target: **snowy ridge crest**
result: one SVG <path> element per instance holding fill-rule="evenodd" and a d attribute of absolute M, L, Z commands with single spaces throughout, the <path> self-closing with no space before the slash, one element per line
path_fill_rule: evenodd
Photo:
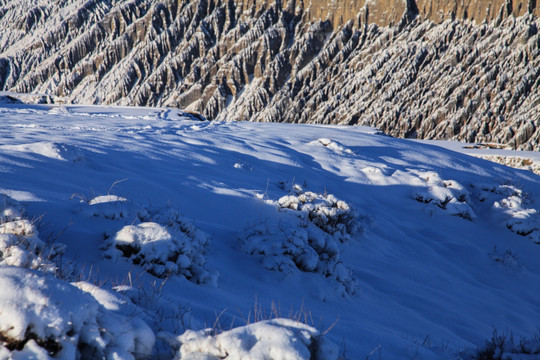
<path fill-rule="evenodd" d="M 17 0 L 1 7 L 0 29 L 11 29 L 0 33 L 0 89 L 26 93 L 48 94 L 50 101 L 73 103 L 160 106 L 171 106 L 189 110 L 213 120 L 248 120 L 252 121 L 330 124 L 365 124 L 377 127 L 394 136 L 427 139 L 453 139 L 470 142 L 497 143 L 512 149 L 539 150 L 540 128 L 538 122 L 540 38 L 537 13 L 540 3 L 512 1 L 496 4 L 477 1 L 463 9 L 460 2 L 422 4 L 414 1 L 377 1 L 374 9 L 354 1 L 321 2 L 313 0 L 291 9 L 295 2 L 277 1 L 270 5 L 255 2 L 253 8 L 246 2 L 191 1 L 180 4 L 176 1 L 76 1 L 65 3 Z M 399 9 L 392 26 L 377 26 L 363 16 L 385 17 L 386 11 L 376 12 L 377 5 L 390 10 L 395 4 Z M 311 20 L 318 12 L 322 20 L 325 12 L 336 21 Z M 477 25 L 460 17 L 479 19 Z M 430 19 L 442 14 L 442 19 Z M 489 16 L 481 15 L 487 9 Z"/>

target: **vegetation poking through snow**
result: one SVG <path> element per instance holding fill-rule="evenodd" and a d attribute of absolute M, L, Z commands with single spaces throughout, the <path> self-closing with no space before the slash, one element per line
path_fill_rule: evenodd
<path fill-rule="evenodd" d="M 525 193 L 515 185 L 491 183 L 477 184 L 471 184 L 472 194 L 461 184 L 453 180 L 442 180 L 439 174 L 433 172 L 419 173 L 419 175 L 425 183 L 428 189 L 414 192 L 413 198 L 420 202 L 432 205 L 429 211 L 434 212 L 441 209 L 451 214 L 471 221 L 477 217 L 473 209 L 474 201 L 492 203 L 492 208 L 502 219 L 508 229 L 519 235 L 528 237 L 536 243 L 540 243 L 540 215 L 534 205 L 534 201 Z"/>
<path fill-rule="evenodd" d="M 345 293 L 353 294 L 357 287 L 357 283 L 352 274 L 351 270 L 342 263 L 340 245 L 349 239 L 359 228 L 358 217 L 346 202 L 336 199 L 332 194 L 318 194 L 311 192 L 306 192 L 298 185 L 293 185 L 294 193 L 281 198 L 276 202 L 280 211 L 293 216 L 283 216 L 278 219 L 268 220 L 251 226 L 241 236 L 242 248 L 246 253 L 261 255 L 262 264 L 265 268 L 290 274 L 296 270 L 307 272 L 321 273 L 325 278 L 334 279 L 340 284 Z"/>
<path fill-rule="evenodd" d="M 480 184 L 475 186 L 478 190 L 478 199 L 484 202 L 487 201 L 492 204 L 493 209 L 500 214 L 507 228 L 516 234 L 527 237 L 537 244 L 540 244 L 540 215 L 535 207 L 534 200 L 532 199 L 518 187 L 514 185 L 506 184 L 499 185 L 495 184 Z"/>
<path fill-rule="evenodd" d="M 64 246 L 59 244 L 48 246 L 39 238 L 39 234 L 35 224 L 23 216 L 21 212 L 14 207 L 8 206 L 1 210 L 0 231 L 0 265 L 22 267 L 32 269 L 37 269 L 49 272 L 56 272 L 58 266 L 55 262 L 64 250 Z"/>
<path fill-rule="evenodd" d="M 325 232 L 333 236 L 342 243 L 350 239 L 350 235 L 354 234 L 359 230 L 358 215 L 345 201 L 339 200 L 332 194 L 318 194 L 310 191 L 306 191 L 299 185 L 296 184 L 292 186 L 292 193 L 279 199 L 277 203 L 281 210 L 293 210 L 293 213 L 303 219 L 308 220 Z"/>
<path fill-rule="evenodd" d="M 142 266 L 145 270 L 156 277 L 163 278 L 173 275 L 180 275 L 195 283 L 217 285 L 217 273 L 210 273 L 205 267 L 206 260 L 204 256 L 209 245 L 209 237 L 185 219 L 172 208 L 168 207 L 166 209 L 150 212 L 145 210 L 139 212 L 138 224 L 124 226 L 121 230 L 105 241 L 105 257 L 117 260 L 122 257 L 129 259 L 133 264 Z"/>
<path fill-rule="evenodd" d="M 434 172 L 420 172 L 419 177 L 426 183 L 427 190 L 418 191 L 413 194 L 414 200 L 431 205 L 430 211 L 434 212 L 440 209 L 444 210 L 451 215 L 460 217 L 471 221 L 477 217 L 470 204 L 471 202 L 469 194 L 465 187 L 456 181 L 452 180 L 445 180 L 441 179 L 440 175 Z"/>
<path fill-rule="evenodd" d="M 520 268 L 519 262 L 518 255 L 510 249 L 508 249 L 503 252 L 498 251 L 495 246 L 492 251 L 488 255 L 496 262 L 510 268 L 516 269 Z"/>
<path fill-rule="evenodd" d="M 536 334 L 529 338 L 522 338 L 517 342 L 516 342 L 512 333 L 501 333 L 496 329 L 494 329 L 490 340 L 486 341 L 484 345 L 476 350 L 470 350 L 466 351 L 462 354 L 461 358 L 465 360 L 511 360 L 536 359 L 540 357 L 540 334 Z"/>

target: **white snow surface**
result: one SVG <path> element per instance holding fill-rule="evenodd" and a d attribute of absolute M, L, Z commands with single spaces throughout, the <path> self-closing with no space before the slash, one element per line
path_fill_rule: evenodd
<path fill-rule="evenodd" d="M 461 153 L 457 143 L 445 147 L 389 137 L 372 128 L 279 124 L 192 121 L 174 109 L 0 104 L 0 192 L 3 196 L 0 259 L 0 335 L 25 342 L 20 350 L 9 349 L 3 339 L 0 358 L 69 358 L 68 351 L 78 351 L 74 335 L 110 358 L 150 357 L 164 359 L 185 355 L 200 359 L 218 356 L 198 347 L 203 341 L 214 346 L 239 340 L 243 345 L 228 355 L 231 359 L 267 345 L 279 352 L 295 351 L 298 358 L 307 358 L 305 342 L 322 334 L 328 350 L 322 358 L 332 359 L 336 345 L 339 358 L 356 359 L 458 359 L 491 338 L 494 329 L 528 339 L 530 349 L 540 349 L 534 337 L 540 324 L 540 214 L 540 178 L 531 172 L 518 170 Z M 136 259 L 115 247 L 120 242 L 135 243 L 142 248 L 155 249 Z M 153 340 L 157 333 L 168 334 L 165 339 L 178 339 L 183 347 L 171 346 L 164 339 Z M 152 273 L 147 266 L 156 262 L 149 254 L 157 255 L 161 271 Z M 64 347 L 52 355 L 50 351 L 52 337 Z M 53 249 L 64 251 L 60 259 L 43 256 Z M 302 319 L 305 325 L 288 323 L 285 319 Z M 195 262 L 199 277 L 187 272 Z M 91 332 L 92 325 L 105 331 Z"/>

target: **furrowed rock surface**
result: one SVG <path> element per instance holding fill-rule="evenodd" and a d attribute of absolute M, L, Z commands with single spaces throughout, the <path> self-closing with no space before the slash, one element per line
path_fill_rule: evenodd
<path fill-rule="evenodd" d="M 394 0 L 290 1 L 67 0 L 56 2 L 41 0 L 0 0 L 0 89 L 26 93 L 47 94 L 57 102 L 179 107 L 201 113 L 209 119 L 336 124 L 364 124 L 376 126 L 392 136 L 499 143 L 514 149 L 540 150 L 540 42 L 538 13 L 539 7 L 535 0 L 458 2 Z"/>

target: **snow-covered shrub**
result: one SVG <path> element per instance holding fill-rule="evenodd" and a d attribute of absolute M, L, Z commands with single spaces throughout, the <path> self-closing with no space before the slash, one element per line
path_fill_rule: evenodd
<path fill-rule="evenodd" d="M 281 360 L 338 360 L 338 346 L 326 339 L 315 329 L 303 323 L 288 319 L 279 318 L 255 323 L 233 329 L 216 335 L 212 328 L 199 331 L 193 331 L 189 330 L 177 337 L 163 335 L 171 344 L 173 348 L 177 349 L 177 358 L 186 359 L 197 359 L 216 360 L 220 359 Z"/>
<path fill-rule="evenodd" d="M 172 275 L 184 275 L 188 280 L 198 283 L 211 284 L 216 285 L 217 274 L 212 274 L 205 269 L 205 255 L 209 240 L 205 234 L 179 218 L 178 221 L 172 221 L 164 225 L 154 222 L 143 222 L 139 224 L 125 226 L 113 236 L 106 240 L 106 257 L 117 260 L 121 257 L 125 257 L 134 264 L 142 266 L 147 271 L 153 275 L 162 278 Z"/>
<path fill-rule="evenodd" d="M 312 223 L 296 217 L 289 217 L 257 224 L 247 229 L 241 238 L 241 247 L 246 253 L 260 255 L 264 267 L 268 269 L 283 272 L 287 274 L 298 270 L 306 272 L 314 272 L 322 274 L 324 277 L 334 279 L 341 284 L 347 293 L 354 293 L 357 285 L 352 276 L 352 272 L 341 262 L 339 242 L 335 237 L 323 231 Z"/>
<path fill-rule="evenodd" d="M 536 243 L 540 243 L 540 215 L 537 209 L 534 208 L 531 199 L 520 189 L 513 185 L 505 184 L 501 185 L 495 184 L 480 184 L 475 186 L 478 192 L 477 196 L 480 201 L 488 201 L 493 204 L 493 208 L 502 216 L 507 228 L 513 232 L 519 235 L 528 237 Z"/>
<path fill-rule="evenodd" d="M 512 231 L 522 236 L 526 236 L 538 231 L 540 228 L 540 217 L 536 209 L 528 207 L 528 203 L 524 195 L 521 190 L 515 187 L 511 187 L 512 191 L 511 195 L 493 203 L 493 207 L 501 211 L 507 215 L 506 226 Z M 540 240 L 537 236 L 537 240 Z"/>
<path fill-rule="evenodd" d="M 12 207 L 6 207 L 2 212 L 0 222 L 0 265 L 4 265 L 22 267 L 52 272 L 56 271 L 56 266 L 53 260 L 57 256 L 63 252 L 63 246 L 59 245 L 48 247 L 39 237 L 35 224 L 22 216 L 21 212 Z"/>
<path fill-rule="evenodd" d="M 471 202 L 469 192 L 459 182 L 452 180 L 442 180 L 438 173 L 432 172 L 420 173 L 420 178 L 426 183 L 427 189 L 418 191 L 413 194 L 413 198 L 418 201 L 435 207 L 430 210 L 442 209 L 451 215 L 460 217 L 469 220 L 475 219 L 476 215 L 473 210 L 470 204 Z"/>
<path fill-rule="evenodd" d="M 351 235 L 359 231 L 360 226 L 357 213 L 345 202 L 330 194 L 322 194 L 306 191 L 300 185 L 293 185 L 289 194 L 272 203 L 277 205 L 278 209 L 283 215 L 248 227 L 240 237 L 241 247 L 246 253 L 260 255 L 264 268 L 290 274 L 295 271 L 312 272 L 321 274 L 326 278 L 335 279 L 342 287 L 345 292 L 351 294 L 355 292 L 358 283 L 353 279 L 351 270 L 343 264 L 340 258 L 341 251 L 340 245 L 350 239 Z"/>
<path fill-rule="evenodd" d="M 293 185 L 291 194 L 282 197 L 277 201 L 278 205 L 281 210 L 292 210 L 292 212 L 300 217 L 310 221 L 325 232 L 332 235 L 341 242 L 349 240 L 351 234 L 355 233 L 359 229 L 358 216 L 355 212 L 345 201 L 339 200 L 332 194 L 320 194 L 309 191 L 305 191 L 300 185 Z"/>
<path fill-rule="evenodd" d="M 70 284 L 52 277 L 30 270 L 12 267 L 0 267 L 0 343 L 0 358 L 27 359 L 142 359 L 151 356 L 155 340 L 155 336 L 148 326 L 139 318 L 122 314 L 118 311 L 127 305 L 112 294 L 87 283 Z"/>
<path fill-rule="evenodd" d="M 184 218 L 169 205 L 155 210 L 143 207 L 124 198 L 114 195 L 103 195 L 82 201 L 89 216 L 102 217 L 122 224 L 131 223 L 110 234 L 106 234 L 106 241 L 102 247 L 105 251 L 105 257 L 116 261 L 123 257 L 129 259 L 133 264 L 142 266 L 146 271 L 159 278 L 164 278 L 170 275 L 182 275 L 192 282 L 216 285 L 218 274 L 207 271 L 205 267 L 205 256 L 209 243 L 209 237 Z"/>

